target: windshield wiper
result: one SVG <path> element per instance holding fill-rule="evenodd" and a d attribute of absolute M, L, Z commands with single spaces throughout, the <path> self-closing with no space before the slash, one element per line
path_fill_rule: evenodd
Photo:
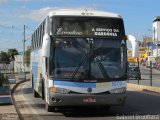
<path fill-rule="evenodd" d="M 77 73 L 81 66 L 86 62 L 87 58 L 87 54 L 84 54 L 82 58 L 76 68 L 71 78 L 71 80 L 74 80 Z"/>
<path fill-rule="evenodd" d="M 87 79 L 90 79 L 91 77 L 91 68 L 92 54 L 93 48 L 92 47 L 93 41 L 92 40 L 88 40 L 89 44 L 88 48 L 87 46 L 87 51 L 84 55 L 80 61 L 73 74 L 71 78 L 71 80 L 74 80 L 77 73 L 81 66 L 86 62 L 88 63 L 87 69 L 88 67 L 86 74 L 87 72 Z M 100 69 L 104 77 L 104 79 L 108 80 L 109 82 L 110 79 L 107 72 L 104 67 L 100 60 L 97 58 L 95 60 L 98 64 L 98 66 Z"/>
<path fill-rule="evenodd" d="M 88 43 L 86 47 L 87 51 L 86 52 L 80 61 L 80 62 L 76 68 L 76 70 L 75 70 L 71 79 L 72 81 L 74 79 L 78 71 L 82 65 L 86 62 L 88 63 L 87 70 L 87 72 L 85 74 L 87 75 L 87 79 L 91 78 L 90 77 L 91 71 L 91 55 L 93 40 L 91 39 L 87 39 Z"/>
<path fill-rule="evenodd" d="M 100 60 L 96 57 L 95 60 L 97 62 L 98 66 L 100 69 L 105 79 L 107 79 L 109 82 L 110 79 L 107 72 L 104 67 Z"/>

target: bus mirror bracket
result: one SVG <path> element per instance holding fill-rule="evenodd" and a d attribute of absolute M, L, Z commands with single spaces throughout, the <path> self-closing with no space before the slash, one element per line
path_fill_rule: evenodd
<path fill-rule="evenodd" d="M 127 40 L 129 40 L 131 42 L 132 50 L 132 57 L 139 57 L 139 43 L 133 35 L 128 35 L 126 36 Z"/>
<path fill-rule="evenodd" d="M 49 34 L 47 33 L 46 32 L 43 38 L 42 51 L 42 57 L 49 58 L 50 56 L 50 48 L 51 38 Z"/>

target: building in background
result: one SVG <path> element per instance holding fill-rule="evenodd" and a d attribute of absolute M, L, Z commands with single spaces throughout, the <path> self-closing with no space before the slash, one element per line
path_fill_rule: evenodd
<path fill-rule="evenodd" d="M 14 72 L 19 73 L 17 72 L 22 72 L 24 68 L 23 65 L 23 52 L 19 52 L 19 54 L 17 55 L 15 55 L 14 68 Z M 25 71 L 28 72 L 30 71 L 30 68 L 29 67 L 25 65 Z"/>
<path fill-rule="evenodd" d="M 157 56 L 156 57 L 160 56 L 160 16 L 156 16 L 153 21 L 153 44 L 155 45 L 152 50 L 153 52 L 153 56 Z"/>
<path fill-rule="evenodd" d="M 151 50 L 153 42 L 152 41 L 152 37 L 148 37 L 146 36 L 144 37 L 142 42 L 140 42 L 139 55 L 139 60 L 145 59 L 149 56 L 152 55 L 152 48 Z"/>
<path fill-rule="evenodd" d="M 160 16 L 156 16 L 153 21 L 153 41 L 160 41 Z"/>

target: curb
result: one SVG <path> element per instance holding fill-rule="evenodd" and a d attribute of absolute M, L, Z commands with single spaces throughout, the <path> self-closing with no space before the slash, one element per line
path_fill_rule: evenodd
<path fill-rule="evenodd" d="M 24 120 L 22 116 L 20 110 L 19 112 L 18 106 L 15 99 L 14 94 L 15 91 L 20 84 L 25 82 L 30 81 L 30 79 L 27 79 L 20 81 L 14 85 L 12 89 L 11 90 L 11 94 L 13 102 L 14 105 L 17 113 L 20 120 Z"/>
<path fill-rule="evenodd" d="M 143 85 L 139 85 L 135 84 L 127 83 L 127 88 L 132 89 L 144 91 L 148 91 L 153 92 L 160 93 L 160 87 L 147 86 Z"/>

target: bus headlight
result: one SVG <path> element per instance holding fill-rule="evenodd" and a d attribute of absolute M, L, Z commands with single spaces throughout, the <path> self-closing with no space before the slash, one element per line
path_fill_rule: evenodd
<path fill-rule="evenodd" d="M 52 92 L 59 93 L 63 93 L 63 94 L 71 92 L 70 91 L 70 90 L 63 88 L 54 87 L 50 87 L 50 91 Z"/>
<path fill-rule="evenodd" d="M 118 88 L 110 90 L 109 92 L 112 93 L 125 93 L 126 91 L 126 87 L 121 87 L 123 88 Z"/>

